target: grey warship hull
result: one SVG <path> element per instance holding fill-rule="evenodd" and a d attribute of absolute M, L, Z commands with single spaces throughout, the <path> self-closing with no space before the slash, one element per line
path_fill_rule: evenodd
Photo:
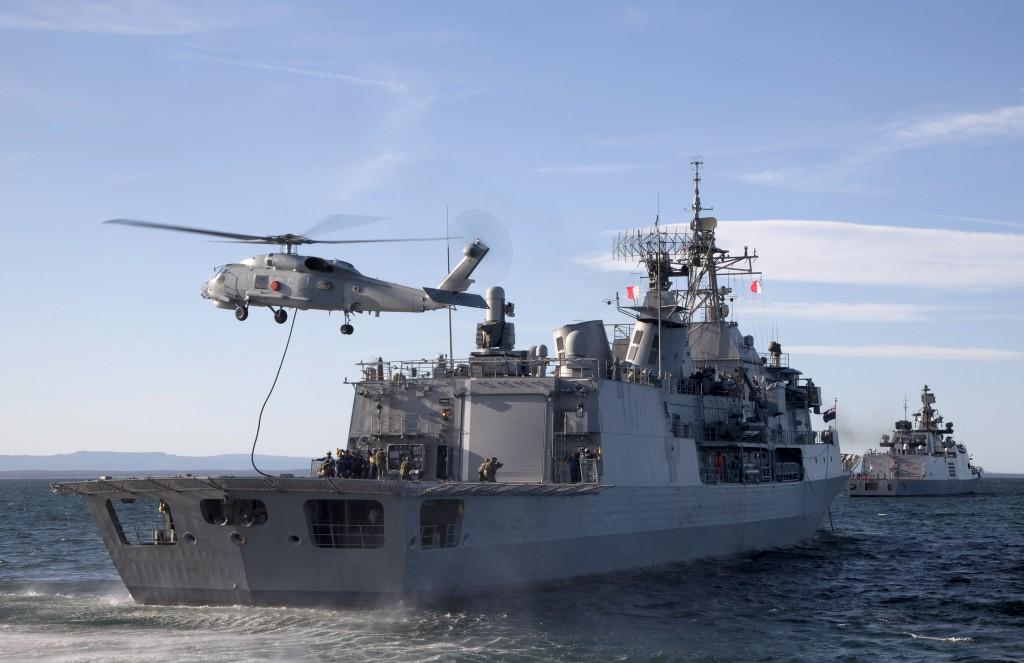
<path fill-rule="evenodd" d="M 861 462 L 861 471 L 852 476 L 847 489 L 850 497 L 886 497 L 963 495 L 977 492 L 981 489 L 983 470 L 972 463 L 965 445 L 954 440 L 952 422 L 946 423 L 933 406 L 936 400 L 933 391 L 925 384 L 921 395 L 922 409 L 914 415 L 913 423 L 904 414 L 904 419 L 897 421 L 893 433 L 882 437 L 881 446 L 889 451 L 867 451 Z"/>
<path fill-rule="evenodd" d="M 499 286 L 487 290 L 485 319 L 476 325 L 475 350 L 463 359 L 370 360 L 359 365 L 347 438 L 323 437 L 343 446 L 317 459 L 308 477 L 129 479 L 57 484 L 54 490 L 86 498 L 114 564 L 139 602 L 300 605 L 347 605 L 422 597 L 456 597 L 487 588 L 555 583 L 585 576 L 793 545 L 814 536 L 833 498 L 846 484 L 836 428 L 815 429 L 813 415 L 821 415 L 822 389 L 792 366 L 778 341 L 770 341 L 764 355 L 731 318 L 728 288 L 718 279 L 755 277 L 756 251 L 734 255 L 715 244 L 716 219 L 700 215 L 698 160 L 695 165 L 693 218 L 687 231 L 656 226 L 619 235 L 615 254 L 646 269 L 648 290 L 642 298 L 637 287 L 615 309 L 631 323 L 575 322 L 552 330 L 553 354 L 542 344 L 516 349 L 513 305 Z"/>
<path fill-rule="evenodd" d="M 851 479 L 848 488 L 848 494 L 854 497 L 932 496 L 973 494 L 981 490 L 982 480 L 979 476 L 968 479 L 877 479 L 859 478 Z"/>
<path fill-rule="evenodd" d="M 833 497 L 842 489 L 847 477 L 840 475 L 785 484 L 653 487 L 565 486 L 559 491 L 543 485 L 501 484 L 459 486 L 448 484 L 412 486 L 407 482 L 309 479 L 167 478 L 57 484 L 57 491 L 85 496 L 115 565 L 135 601 L 147 604 L 241 604 L 295 606 L 345 606 L 458 597 L 485 588 L 548 584 L 596 574 L 793 545 L 814 536 Z M 378 548 L 318 548 L 302 509 L 310 499 L 369 499 L 379 502 L 386 517 Z M 148 499 L 165 500 L 180 534 L 173 543 L 154 545 L 144 537 L 135 541 L 111 515 L 110 501 Z M 461 498 L 466 507 L 456 546 L 425 546 L 419 517 L 423 502 L 440 496 Z M 272 515 L 264 525 L 247 527 L 207 523 L 194 506 L 203 499 L 223 499 L 226 494 L 235 500 L 260 499 Z M 829 445 L 817 445 L 822 469 L 835 450 Z"/>

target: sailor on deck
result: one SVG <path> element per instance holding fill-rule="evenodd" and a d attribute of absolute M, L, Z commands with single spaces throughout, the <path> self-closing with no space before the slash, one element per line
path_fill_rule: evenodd
<path fill-rule="evenodd" d="M 328 451 L 324 457 L 322 457 L 314 460 L 321 462 L 317 469 L 317 476 L 321 478 L 330 477 L 335 477 L 335 465 L 331 450 Z"/>
<path fill-rule="evenodd" d="M 491 457 L 488 463 L 487 469 L 485 473 L 486 480 L 490 482 L 496 482 L 496 472 L 504 465 L 495 457 Z"/>

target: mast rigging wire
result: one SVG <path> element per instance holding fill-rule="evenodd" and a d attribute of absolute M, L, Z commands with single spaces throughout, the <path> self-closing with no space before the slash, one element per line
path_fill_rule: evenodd
<path fill-rule="evenodd" d="M 289 348 L 292 335 L 297 317 L 297 309 L 292 309 L 292 318 L 286 342 L 273 382 L 260 410 L 257 423 L 257 427 L 251 450 L 250 458 L 253 469 L 260 475 L 269 478 L 273 478 L 273 476 L 264 472 L 258 468 L 255 462 L 255 451 L 260 432 L 263 414 L 266 407 L 274 391 Z"/>

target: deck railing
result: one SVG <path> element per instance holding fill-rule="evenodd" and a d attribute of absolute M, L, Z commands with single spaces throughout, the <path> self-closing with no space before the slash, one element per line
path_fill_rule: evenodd
<path fill-rule="evenodd" d="M 362 548 L 379 548 L 383 546 L 384 538 L 384 525 L 322 524 L 311 524 L 314 545 L 318 547 L 329 548 L 357 549 Z"/>
<path fill-rule="evenodd" d="M 137 545 L 175 545 L 177 542 L 177 533 L 173 528 L 169 528 L 164 521 L 160 520 L 154 524 L 142 523 L 133 523 L 133 527 Z"/>
<path fill-rule="evenodd" d="M 421 527 L 421 548 L 428 549 L 457 547 L 461 534 L 461 524 L 457 523 L 451 523 L 446 525 L 425 525 Z"/>

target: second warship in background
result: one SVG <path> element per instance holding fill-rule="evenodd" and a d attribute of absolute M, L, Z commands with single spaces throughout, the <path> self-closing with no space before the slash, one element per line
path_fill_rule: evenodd
<path fill-rule="evenodd" d="M 933 392 L 925 384 L 921 394 L 922 409 L 914 415 L 914 425 L 906 418 L 896 422 L 892 435 L 883 435 L 880 445 L 888 451 L 868 451 L 860 461 L 861 469 L 851 477 L 848 489 L 849 496 L 880 496 L 885 497 L 965 494 L 975 492 L 980 488 L 983 472 L 982 468 L 974 466 L 964 444 L 953 440 L 953 422 L 943 422 L 943 418 L 933 406 L 936 400 Z"/>
<path fill-rule="evenodd" d="M 361 365 L 346 447 L 362 457 L 377 449 L 386 471 L 383 480 L 337 477 L 193 477 L 104 480 L 54 484 L 56 492 L 84 496 L 116 567 L 133 597 L 143 603 L 335 605 L 467 594 L 494 587 L 555 582 L 582 576 L 791 545 L 814 536 L 835 495 L 847 484 L 835 429 L 813 430 L 811 415 L 820 413 L 821 389 L 794 368 L 776 341 L 764 355 L 730 318 L 722 277 L 753 275 L 754 252 L 735 256 L 715 244 L 716 219 L 702 215 L 698 170 L 689 232 L 654 227 L 625 234 L 614 243 L 617 257 L 644 265 L 650 290 L 619 309 L 632 323 L 608 326 L 598 319 L 555 328 L 553 355 L 542 344 L 516 350 L 512 308 L 501 287 L 488 290 L 486 319 L 476 328 L 476 350 L 465 360 L 372 361 Z M 502 465 L 495 481 L 478 481 L 478 467 L 496 457 Z M 672 279 L 686 280 L 683 290 L 673 288 Z"/>

